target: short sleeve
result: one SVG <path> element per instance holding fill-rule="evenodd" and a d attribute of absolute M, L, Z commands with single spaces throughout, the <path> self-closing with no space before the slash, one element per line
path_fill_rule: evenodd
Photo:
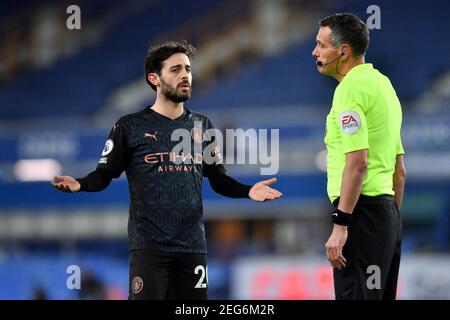
<path fill-rule="evenodd" d="M 341 87 L 335 98 L 333 107 L 335 114 L 335 118 L 338 125 L 344 153 L 360 150 L 367 149 L 369 148 L 368 137 L 368 128 L 366 118 L 365 110 L 367 110 L 368 96 L 364 96 L 365 93 L 356 89 L 352 90 L 347 87 Z"/>
<path fill-rule="evenodd" d="M 397 140 L 396 147 L 396 155 L 401 155 L 405 154 L 405 153 L 402 142 L 400 135 Z"/>
<path fill-rule="evenodd" d="M 122 125 L 116 123 L 111 130 L 102 152 L 101 157 L 97 166 L 98 169 L 104 169 L 110 172 L 114 178 L 118 178 L 125 169 L 129 160 L 129 156 L 127 146 L 125 134 L 125 130 Z"/>

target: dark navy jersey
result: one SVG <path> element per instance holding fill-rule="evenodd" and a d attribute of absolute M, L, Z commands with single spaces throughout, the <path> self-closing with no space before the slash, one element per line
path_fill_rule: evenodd
<path fill-rule="evenodd" d="M 131 201 L 129 211 L 128 232 L 131 250 L 150 249 L 169 252 L 206 253 L 206 244 L 204 228 L 202 220 L 203 213 L 201 192 L 203 176 L 207 176 L 212 167 L 223 170 L 222 157 L 217 144 L 211 145 L 206 131 L 213 128 L 211 121 L 205 116 L 191 111 L 186 108 L 180 117 L 173 120 L 162 115 L 148 107 L 142 111 L 125 116 L 115 123 L 110 133 L 96 170 L 107 170 L 113 178 L 118 178 L 124 170 L 127 176 Z M 174 146 L 179 145 L 184 137 L 185 148 L 174 152 Z M 215 163 L 205 163 L 205 153 L 210 154 Z M 172 134 L 179 138 L 173 141 Z M 185 146 L 187 141 L 191 147 Z M 178 129 L 185 129 L 181 133 Z"/>

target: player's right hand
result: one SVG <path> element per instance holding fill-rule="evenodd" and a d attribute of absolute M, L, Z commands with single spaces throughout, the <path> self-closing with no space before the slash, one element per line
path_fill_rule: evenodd
<path fill-rule="evenodd" d="M 54 181 L 51 182 L 52 187 L 63 192 L 67 192 L 69 193 L 73 192 L 77 192 L 80 190 L 81 186 L 79 182 L 72 177 L 68 176 L 61 176 L 58 175 L 54 176 Z"/>

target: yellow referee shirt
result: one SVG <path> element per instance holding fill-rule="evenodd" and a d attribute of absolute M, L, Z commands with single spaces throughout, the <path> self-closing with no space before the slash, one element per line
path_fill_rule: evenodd
<path fill-rule="evenodd" d="M 404 153 L 400 135 L 402 116 L 401 106 L 394 89 L 389 79 L 377 70 L 373 68 L 372 64 L 367 63 L 358 65 L 351 69 L 337 87 L 334 94 L 332 107 L 326 121 L 325 143 L 327 148 L 327 190 L 331 203 L 340 196 L 342 177 L 346 159 L 345 153 L 359 150 L 368 149 L 368 166 L 361 193 L 368 196 L 375 196 L 385 194 L 394 195 L 393 184 L 393 174 L 395 170 L 396 156 Z"/>

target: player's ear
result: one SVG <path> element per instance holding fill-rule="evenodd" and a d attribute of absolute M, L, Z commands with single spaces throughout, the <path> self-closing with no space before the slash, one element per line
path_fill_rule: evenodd
<path fill-rule="evenodd" d="M 158 74 L 154 73 L 149 73 L 147 76 L 148 81 L 153 85 L 156 86 L 158 86 L 160 81 L 159 78 Z"/>

